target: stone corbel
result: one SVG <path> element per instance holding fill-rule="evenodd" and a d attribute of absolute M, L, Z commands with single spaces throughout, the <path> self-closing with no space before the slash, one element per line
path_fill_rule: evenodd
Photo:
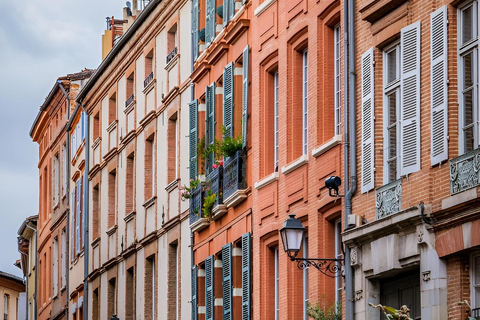
<path fill-rule="evenodd" d="M 361 261 L 360 256 L 361 256 L 361 252 L 359 247 L 353 247 L 352 249 L 351 247 L 350 258 L 351 266 L 353 267 L 357 267 L 361 265 Z"/>

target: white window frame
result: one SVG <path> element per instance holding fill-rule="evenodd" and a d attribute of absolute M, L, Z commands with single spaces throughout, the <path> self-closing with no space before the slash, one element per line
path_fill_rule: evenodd
<path fill-rule="evenodd" d="M 308 313 L 309 291 L 308 281 L 309 279 L 309 269 L 308 267 L 303 269 L 303 320 L 309 320 Z M 303 258 L 306 259 L 308 258 L 308 238 L 306 235 L 303 240 Z"/>
<path fill-rule="evenodd" d="M 278 101 L 279 93 L 278 95 L 279 83 L 279 75 L 278 71 L 279 70 L 275 71 L 273 76 L 274 96 L 274 171 L 276 172 L 278 171 L 279 161 L 279 106 Z"/>
<path fill-rule="evenodd" d="M 401 95 L 400 54 L 401 46 L 400 41 L 397 41 L 383 50 L 383 103 L 384 119 L 383 123 L 384 141 L 384 156 L 383 154 L 384 175 L 383 179 L 385 185 L 393 181 L 389 179 L 390 175 L 390 171 L 389 162 L 396 161 L 396 179 L 399 179 L 401 174 L 400 147 L 401 136 L 400 135 L 400 116 L 401 104 L 400 99 Z M 397 76 L 395 80 L 389 83 L 387 78 L 388 74 L 388 54 L 395 50 L 396 50 L 396 56 L 395 54 Z M 389 95 L 396 94 L 397 105 L 395 110 L 396 114 L 396 120 L 394 124 L 390 125 Z M 396 132 L 396 156 L 392 157 L 389 156 L 389 152 L 390 138 L 389 131 L 394 128 Z"/>
<path fill-rule="evenodd" d="M 334 90 L 334 124 L 335 130 L 334 135 L 340 135 L 341 133 L 341 85 L 341 59 L 341 34 L 340 23 L 334 27 Z"/>
<path fill-rule="evenodd" d="M 308 153 L 308 49 L 305 49 L 302 54 L 302 125 L 302 150 L 304 155 Z"/>
<path fill-rule="evenodd" d="M 458 8 L 457 13 L 457 24 L 458 22 L 457 31 L 458 69 L 458 81 L 459 117 L 459 155 L 463 154 L 468 151 L 465 147 L 465 141 L 464 130 L 467 126 L 464 125 L 464 101 L 463 96 L 465 92 L 472 90 L 473 122 L 473 124 L 468 126 L 469 129 L 473 125 L 473 149 L 479 148 L 479 131 L 478 124 L 480 119 L 478 109 L 478 96 L 478 79 L 479 75 L 478 60 L 479 59 L 478 52 L 478 2 L 476 1 L 469 1 Z M 471 7 L 473 10 L 473 34 L 472 39 L 463 44 L 462 42 L 463 24 L 462 14 L 464 10 Z M 463 78 L 465 67 L 462 57 L 472 52 L 473 60 L 473 65 L 472 69 L 473 81 L 472 88 L 464 91 L 464 83 Z"/>
<path fill-rule="evenodd" d="M 278 246 L 274 248 L 274 289 L 275 309 L 275 315 L 274 320 L 279 320 L 279 250 Z"/>

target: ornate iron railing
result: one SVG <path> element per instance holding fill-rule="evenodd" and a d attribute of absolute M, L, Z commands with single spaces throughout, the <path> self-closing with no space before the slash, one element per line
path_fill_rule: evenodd
<path fill-rule="evenodd" d="M 450 165 L 450 191 L 452 195 L 466 190 L 478 186 L 480 183 L 480 148 L 475 150 L 470 151 L 463 155 L 456 158 L 450 159 L 449 163 Z"/>
<path fill-rule="evenodd" d="M 224 161 L 223 182 L 223 199 L 227 198 L 233 194 L 238 190 L 246 189 L 246 182 L 245 178 L 246 168 L 245 154 L 241 151 L 237 151 L 233 157 L 228 158 Z"/>
<path fill-rule="evenodd" d="M 126 108 L 133 102 L 134 98 L 134 94 L 132 93 L 128 99 L 126 100 L 125 104 L 125 108 Z"/>
<path fill-rule="evenodd" d="M 145 78 L 144 83 L 144 88 L 146 88 L 150 83 L 153 79 L 154 74 L 153 71 Z"/>
<path fill-rule="evenodd" d="M 376 190 L 376 218 L 378 219 L 383 218 L 392 214 L 400 211 L 402 207 L 402 188 L 401 179 L 395 181 L 381 187 Z"/>
<path fill-rule="evenodd" d="M 480 320 L 480 308 L 475 308 L 477 309 L 472 309 L 471 316 L 472 317 L 477 320 Z"/>
<path fill-rule="evenodd" d="M 178 48 L 176 47 L 167 55 L 166 60 L 166 64 L 167 64 L 176 56 L 178 52 Z"/>
<path fill-rule="evenodd" d="M 210 190 L 211 194 L 216 194 L 216 197 L 215 202 L 213 206 L 214 207 L 220 204 L 223 204 L 223 167 L 221 166 L 216 169 L 215 169 L 209 174 L 208 174 L 204 189 L 205 195 L 206 197 L 207 195 Z"/>
<path fill-rule="evenodd" d="M 191 225 L 197 221 L 202 217 L 202 212 L 203 200 L 204 196 L 203 187 L 204 187 L 202 183 L 200 183 L 191 193 L 192 197 L 190 199 L 190 225 Z"/>

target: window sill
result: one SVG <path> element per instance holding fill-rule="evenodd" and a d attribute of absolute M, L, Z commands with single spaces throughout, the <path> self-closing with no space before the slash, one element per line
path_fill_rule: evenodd
<path fill-rule="evenodd" d="M 174 180 L 168 184 L 165 188 L 166 191 L 169 192 L 173 191 L 176 187 L 177 189 L 178 183 L 178 179 L 176 179 Z"/>
<path fill-rule="evenodd" d="M 154 79 L 143 89 L 143 93 L 146 95 L 155 87 L 156 79 Z"/>
<path fill-rule="evenodd" d="M 277 0 L 267 0 L 260 4 L 254 11 L 254 15 L 258 17 L 259 16 L 271 6 Z"/>
<path fill-rule="evenodd" d="M 106 234 L 109 236 L 113 236 L 111 235 L 115 234 L 116 231 L 118 226 L 116 225 L 115 225 L 111 227 L 106 231 Z"/>
<path fill-rule="evenodd" d="M 106 130 L 109 133 L 114 130 L 117 126 L 117 124 L 118 120 L 113 120 L 108 126 Z"/>
<path fill-rule="evenodd" d="M 342 135 L 335 135 L 333 138 L 317 148 L 313 150 L 312 151 L 312 156 L 317 157 L 318 157 L 325 153 L 336 146 L 340 144 L 342 140 Z"/>
<path fill-rule="evenodd" d="M 146 209 L 155 204 L 156 200 L 157 197 L 155 196 L 151 197 L 150 199 L 146 200 L 144 204 L 143 205 L 144 209 L 145 207 Z"/>
<path fill-rule="evenodd" d="M 177 63 L 180 57 L 180 55 L 178 52 L 166 65 L 164 68 L 166 71 L 170 71 Z"/>
<path fill-rule="evenodd" d="M 133 220 L 136 214 L 136 211 L 133 211 L 129 213 L 124 217 L 124 221 L 127 223 Z"/>
<path fill-rule="evenodd" d="M 128 114 L 133 110 L 135 105 L 136 105 L 136 100 L 134 99 L 129 105 L 128 104 L 124 110 L 123 109 L 124 114 Z"/>
<path fill-rule="evenodd" d="M 305 154 L 300 157 L 286 166 L 282 167 L 282 174 L 287 174 L 293 171 L 307 163 L 308 163 L 308 156 L 309 155 Z"/>
<path fill-rule="evenodd" d="M 254 187 L 258 190 L 276 181 L 278 181 L 279 177 L 279 173 L 277 172 L 273 172 L 273 173 L 262 179 L 258 181 L 254 184 Z"/>

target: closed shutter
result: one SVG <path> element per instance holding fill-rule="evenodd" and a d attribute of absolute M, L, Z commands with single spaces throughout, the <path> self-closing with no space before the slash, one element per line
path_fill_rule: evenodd
<path fill-rule="evenodd" d="M 215 24 L 216 16 L 216 7 L 215 0 L 206 0 L 206 17 L 205 38 L 205 42 L 207 47 L 208 47 L 215 37 L 216 33 L 216 22 Z"/>
<path fill-rule="evenodd" d="M 198 58 L 199 50 L 199 38 L 198 34 L 199 24 L 199 0 L 193 0 L 192 9 L 192 31 L 191 29 L 192 37 L 193 57 L 193 61 L 194 61 Z"/>
<path fill-rule="evenodd" d="M 400 148 L 401 152 L 400 158 L 401 168 L 401 176 L 420 170 L 420 21 L 406 27 L 401 30 L 401 54 L 400 58 L 401 64 L 401 138 Z"/>
<path fill-rule="evenodd" d="M 250 298 L 251 291 L 250 287 L 251 285 L 251 260 L 250 237 L 250 233 L 247 233 L 242 236 L 242 320 L 251 320 L 250 311 L 251 311 L 250 306 L 251 296 Z"/>
<path fill-rule="evenodd" d="M 80 225 L 81 221 L 80 214 L 81 214 L 80 210 L 80 207 L 81 190 L 80 181 L 82 180 L 78 179 L 76 183 L 76 236 L 75 234 L 76 240 L 76 253 L 79 254 L 80 252 Z"/>
<path fill-rule="evenodd" d="M 447 71 L 448 67 L 447 60 L 448 49 L 447 45 L 447 7 L 443 6 L 431 14 L 431 102 L 432 106 L 431 117 L 431 164 L 433 165 L 442 161 L 448 159 L 448 144 L 447 140 L 448 130 L 448 116 L 447 107 L 448 95 L 447 80 L 448 76 Z"/>
<path fill-rule="evenodd" d="M 223 76 L 224 95 L 223 96 L 223 107 L 224 111 L 223 113 L 224 129 L 225 127 L 224 137 L 233 137 L 233 129 L 234 95 L 234 67 L 233 62 L 225 66 Z"/>
<path fill-rule="evenodd" d="M 205 273 L 206 271 L 205 279 L 206 297 L 205 295 L 206 305 L 206 320 L 214 320 L 214 299 L 215 301 L 214 294 L 214 256 L 212 255 L 205 260 Z"/>
<path fill-rule="evenodd" d="M 228 22 L 232 19 L 235 14 L 235 0 L 224 0 L 223 7 L 223 24 L 224 26 L 228 24 Z"/>
<path fill-rule="evenodd" d="M 361 160 L 362 170 L 361 168 L 362 182 L 361 191 L 363 193 L 373 189 L 374 185 L 374 70 L 373 57 L 374 51 L 372 47 L 362 55 L 362 76 L 361 80 L 362 84 L 362 146 L 362 156 Z"/>
<path fill-rule="evenodd" d="M 232 320 L 232 247 L 231 243 L 226 245 L 222 249 L 222 272 L 223 278 L 222 282 L 223 292 L 223 320 Z"/>
<path fill-rule="evenodd" d="M 206 147 L 212 146 L 213 148 L 215 141 L 215 83 L 211 84 L 213 85 L 207 86 L 206 91 L 206 132 L 205 143 Z M 212 151 L 206 160 L 206 172 L 209 173 L 212 165 L 214 161 L 214 155 Z"/>
<path fill-rule="evenodd" d="M 248 121 L 248 100 L 249 94 L 248 90 L 249 86 L 249 46 L 247 45 L 243 51 L 243 67 L 242 96 L 242 146 L 245 148 L 247 144 L 247 129 L 248 129 L 247 125 Z"/>
<path fill-rule="evenodd" d="M 196 265 L 192 267 L 191 284 L 192 305 L 191 314 L 191 320 L 197 320 L 198 316 L 197 305 L 198 304 L 197 297 L 197 286 L 198 272 L 198 268 Z"/>
<path fill-rule="evenodd" d="M 190 179 L 196 179 L 197 175 L 197 167 L 198 163 L 197 154 L 198 132 L 198 122 L 197 118 L 198 112 L 198 100 L 195 100 L 189 103 L 189 117 L 190 115 L 189 128 L 190 132 L 189 137 L 189 143 L 190 163 L 189 167 L 190 175 Z"/>

